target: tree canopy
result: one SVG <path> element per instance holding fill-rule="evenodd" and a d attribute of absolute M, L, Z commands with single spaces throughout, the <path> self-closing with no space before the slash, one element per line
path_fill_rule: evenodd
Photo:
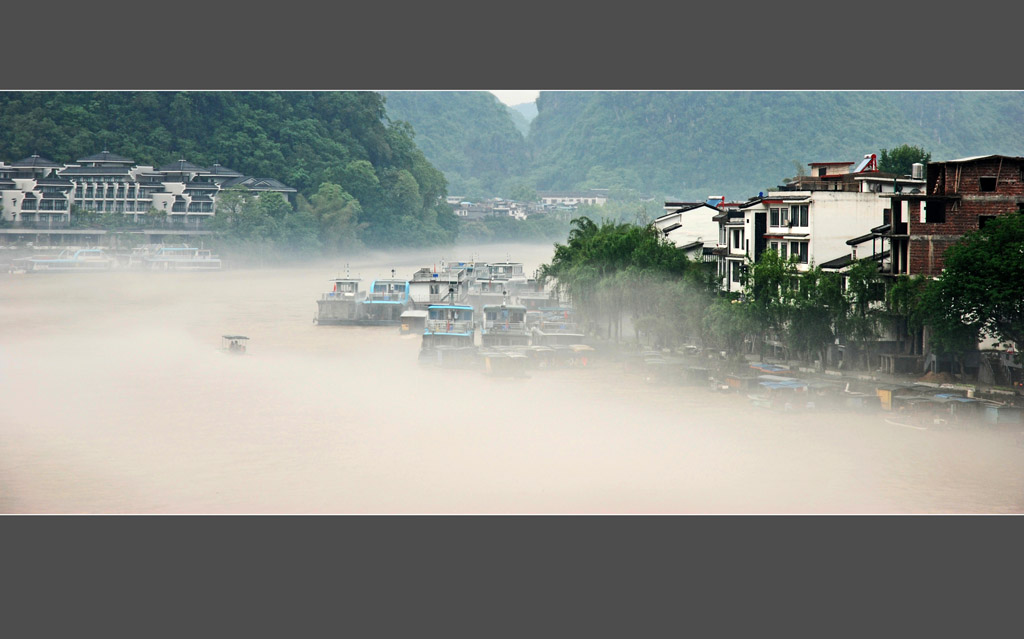
<path fill-rule="evenodd" d="M 37 153 L 59 163 L 71 163 L 105 149 L 138 163 L 158 167 L 182 158 L 201 166 L 220 164 L 249 176 L 274 178 L 298 190 L 300 196 L 308 200 L 332 183 L 358 204 L 347 217 L 357 216 L 356 239 L 372 246 L 427 245 L 453 241 L 457 233 L 457 221 L 445 201 L 448 186 L 443 174 L 428 161 L 416 143 L 413 129 L 406 123 L 389 119 L 381 94 L 367 91 L 297 92 L 119 92 L 0 92 L 0 113 L 4 114 L 4 127 L 0 127 L 0 158 L 15 160 Z M 326 246 L 338 245 L 338 237 L 326 237 Z"/>
<path fill-rule="evenodd" d="M 878 171 L 900 175 L 911 175 L 913 163 L 920 163 L 926 167 L 931 157 L 930 153 L 919 147 L 904 144 L 891 150 L 882 148 L 878 161 Z"/>
<path fill-rule="evenodd" d="M 1024 213 L 1018 212 L 996 217 L 949 248 L 944 255 L 944 270 L 930 288 L 927 303 L 929 323 L 948 324 L 955 328 L 974 331 L 1003 342 L 1014 342 L 1019 349 L 1024 343 Z"/>

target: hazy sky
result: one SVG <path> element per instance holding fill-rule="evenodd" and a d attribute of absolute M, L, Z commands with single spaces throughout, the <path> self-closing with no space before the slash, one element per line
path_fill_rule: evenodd
<path fill-rule="evenodd" d="M 513 106 L 536 100 L 539 94 L 539 90 L 492 90 L 491 92 L 497 96 L 499 100 L 509 106 Z"/>

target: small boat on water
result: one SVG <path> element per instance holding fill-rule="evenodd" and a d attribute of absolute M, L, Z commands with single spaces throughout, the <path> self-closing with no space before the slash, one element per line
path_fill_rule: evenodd
<path fill-rule="evenodd" d="M 815 407 L 814 401 L 809 396 L 807 383 L 798 379 L 769 374 L 759 376 L 760 380 L 757 386 L 748 396 L 753 406 L 773 410 L 789 411 L 810 409 Z"/>
<path fill-rule="evenodd" d="M 217 256 L 213 255 L 212 251 L 195 247 L 183 246 L 150 245 L 134 249 L 129 257 L 128 267 L 159 271 L 206 271 L 221 270 L 223 261 Z"/>
<path fill-rule="evenodd" d="M 404 335 L 423 334 L 428 313 L 426 310 L 407 310 L 400 315 L 400 334 Z"/>
<path fill-rule="evenodd" d="M 241 335 L 222 335 L 222 341 L 221 352 L 234 355 L 244 355 L 247 350 L 246 343 L 249 339 L 249 337 Z"/>
<path fill-rule="evenodd" d="M 484 374 L 495 377 L 502 377 L 523 378 L 527 377 L 526 371 L 530 361 L 525 352 L 513 349 L 481 350 L 479 354 L 484 362 Z"/>
<path fill-rule="evenodd" d="M 108 255 L 102 248 L 71 249 L 62 250 L 57 256 L 42 256 L 16 259 L 11 261 L 13 270 L 29 273 L 48 272 L 69 272 L 106 271 L 116 267 L 116 260 Z"/>
<path fill-rule="evenodd" d="M 313 320 L 320 325 L 349 325 L 358 324 L 362 316 L 362 307 L 361 303 L 365 297 L 366 293 L 359 290 L 361 280 L 357 278 L 346 277 L 331 280 L 332 290 L 322 294 L 321 299 L 317 300 L 318 306 L 317 317 Z"/>

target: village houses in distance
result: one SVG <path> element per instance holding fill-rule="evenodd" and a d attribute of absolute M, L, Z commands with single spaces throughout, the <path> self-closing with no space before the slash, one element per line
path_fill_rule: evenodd
<path fill-rule="evenodd" d="M 861 258 L 876 261 L 882 278 L 919 275 L 934 277 L 942 272 L 944 251 L 968 232 L 981 228 L 992 218 L 1020 210 L 1024 204 L 1024 158 L 999 155 L 979 156 L 914 165 L 911 176 L 879 172 L 874 154 L 858 160 L 810 162 L 810 171 L 749 199 L 729 201 L 724 195 L 713 195 L 700 202 L 664 202 L 664 213 L 652 222 L 660 234 L 694 259 L 714 264 L 722 292 L 741 293 L 747 267 L 769 249 L 796 260 L 800 272 L 815 266 L 841 274 Z M 0 198 L 3 224 L 0 228 L 0 246 L 31 243 L 37 246 L 108 244 L 116 232 L 72 226 L 73 210 L 123 214 L 128 222 L 137 222 L 153 209 L 166 215 L 165 224 L 132 230 L 157 243 L 162 237 L 210 234 L 203 225 L 216 214 L 217 194 L 232 188 L 281 193 L 294 207 L 296 190 L 274 179 L 250 177 L 223 166 L 201 167 L 182 159 L 162 167 L 136 165 L 133 160 L 106 151 L 63 165 L 36 155 L 10 163 L 0 162 Z M 501 215 L 524 220 L 535 213 L 562 213 L 569 219 L 580 205 L 604 205 L 608 200 L 607 189 L 573 192 L 540 192 L 536 202 L 519 202 L 497 198 L 472 203 L 457 195 L 447 199 L 461 221 Z M 876 354 L 882 369 L 894 373 L 921 370 L 922 344 L 900 352 L 881 336 Z M 986 366 L 995 381 L 1009 373 L 994 370 L 1017 366 L 1012 356 L 987 364 L 979 358 L 968 362 L 984 379 Z"/>

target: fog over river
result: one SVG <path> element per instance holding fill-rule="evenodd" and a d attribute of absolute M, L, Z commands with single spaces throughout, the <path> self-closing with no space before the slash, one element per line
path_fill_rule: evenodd
<path fill-rule="evenodd" d="M 1024 450 L 1009 432 L 927 432 L 889 424 L 877 416 L 858 417 L 839 413 L 777 414 L 752 408 L 744 395 L 713 393 L 702 388 L 651 386 L 616 362 L 596 356 L 586 369 L 532 370 L 528 379 L 495 379 L 470 370 L 444 370 L 417 364 L 420 336 L 400 336 L 396 327 L 316 326 L 316 300 L 344 270 L 345 258 L 294 267 L 225 270 L 211 273 L 109 273 L 0 275 L 0 511 L 7 513 L 1017 513 L 1024 510 Z M 352 255 L 349 268 L 364 279 L 411 275 L 418 267 L 440 264 L 441 258 L 522 261 L 530 273 L 553 255 L 551 245 L 468 247 L 401 255 Z M 238 333 L 251 337 L 247 357 L 230 357 L 219 352 L 221 334 Z"/>

